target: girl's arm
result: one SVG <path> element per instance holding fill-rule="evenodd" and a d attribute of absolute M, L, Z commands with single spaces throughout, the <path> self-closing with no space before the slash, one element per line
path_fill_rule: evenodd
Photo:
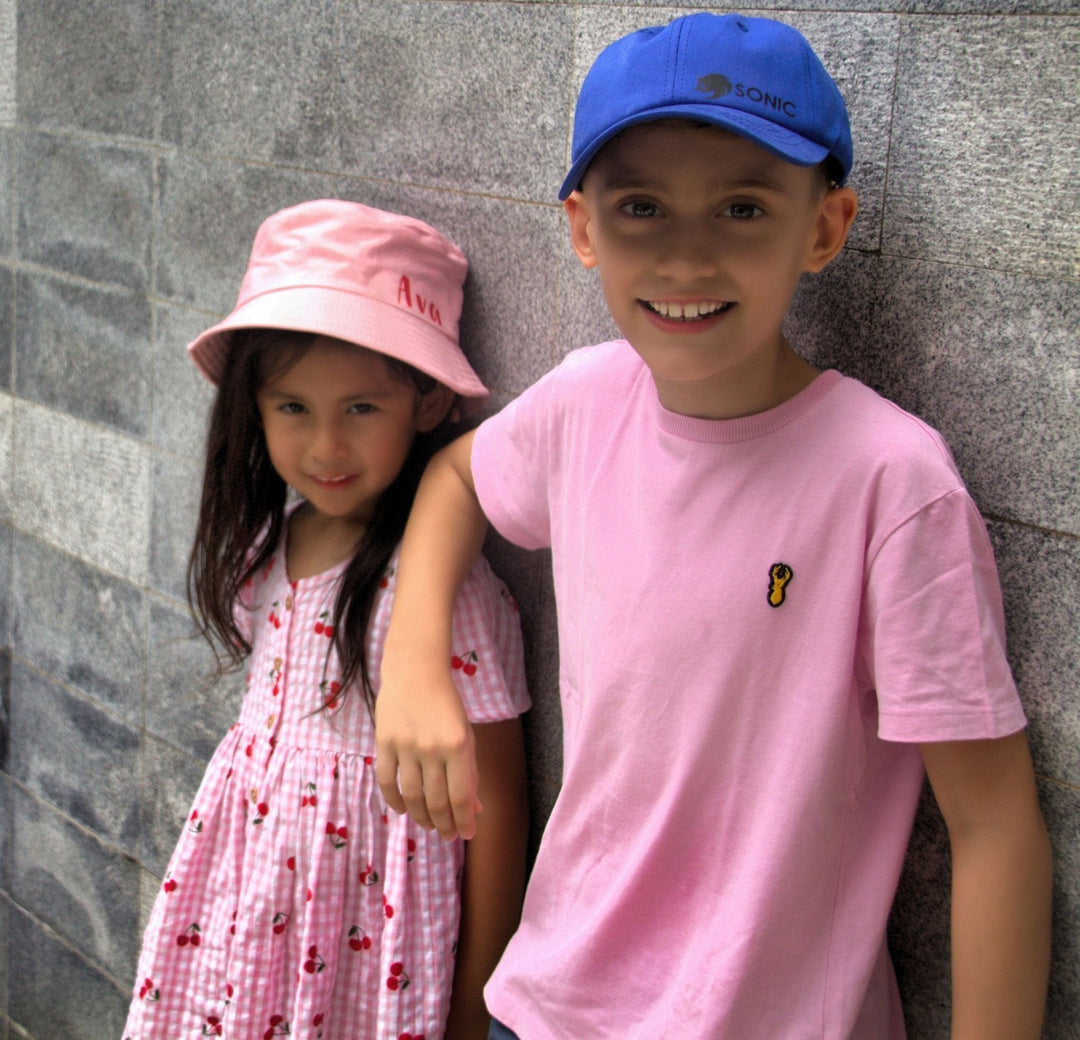
<path fill-rule="evenodd" d="M 948 828 L 952 855 L 952 924 L 953 1040 L 1036 1040 L 1040 1035 L 1049 975 L 1052 868 L 1050 843 L 1038 801 L 1035 776 L 1024 732 L 996 740 L 925 744 L 921 749 L 932 788 Z"/>
<path fill-rule="evenodd" d="M 454 982 L 446 1040 L 487 1040 L 490 1021 L 481 993 L 518 923 L 525 885 L 528 812 L 525 759 L 521 722 L 517 719 L 476 726 L 475 740 L 484 813 L 477 819 L 475 836 L 466 844 L 460 933 Z"/>
<path fill-rule="evenodd" d="M 444 838 L 472 838 L 480 805 L 477 798 L 477 771 L 473 732 L 450 673 L 453 604 L 459 590 L 481 550 L 488 526 L 475 494 L 470 465 L 473 434 L 469 432 L 433 457 L 421 481 L 403 538 L 394 601 L 382 662 L 380 691 L 375 710 L 378 781 L 387 804 L 398 813 L 408 811 L 424 829 L 437 829 Z"/>

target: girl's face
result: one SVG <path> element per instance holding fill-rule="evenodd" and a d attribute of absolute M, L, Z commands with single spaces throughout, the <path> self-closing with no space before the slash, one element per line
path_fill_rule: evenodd
<path fill-rule="evenodd" d="M 401 470 L 416 434 L 432 430 L 445 416 L 453 396 L 441 386 L 423 395 L 410 382 L 391 372 L 382 355 L 341 341 L 321 336 L 293 365 L 272 374 L 256 396 L 271 463 L 281 478 L 298 491 L 321 516 L 349 527 L 368 524 L 377 501 Z"/>

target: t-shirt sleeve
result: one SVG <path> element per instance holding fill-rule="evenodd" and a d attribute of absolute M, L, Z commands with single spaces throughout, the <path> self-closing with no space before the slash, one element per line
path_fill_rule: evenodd
<path fill-rule="evenodd" d="M 452 622 L 452 674 L 468 716 L 473 723 L 487 723 L 515 717 L 528 710 L 530 702 L 525 679 L 523 650 L 518 609 L 506 586 L 494 575 L 485 559 L 480 558 L 467 577 L 456 602 Z"/>
<path fill-rule="evenodd" d="M 545 548 L 551 546 L 551 526 L 549 502 L 549 483 L 551 468 L 548 429 L 551 419 L 553 373 L 551 373 L 477 428 L 472 448 L 471 467 L 478 500 L 486 516 L 500 534 L 513 543 L 527 549 Z"/>
<path fill-rule="evenodd" d="M 1003 608 L 995 563 L 983 521 L 966 490 L 959 489 L 940 497 L 898 526 L 884 541 L 869 567 L 866 602 L 871 670 L 878 698 L 880 738 L 900 742 L 927 742 L 1004 737 L 1023 728 L 1026 721 L 1006 656 Z"/>

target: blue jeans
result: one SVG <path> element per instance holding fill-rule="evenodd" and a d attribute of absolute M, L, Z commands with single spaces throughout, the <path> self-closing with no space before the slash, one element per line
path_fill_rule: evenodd
<path fill-rule="evenodd" d="M 492 1017 L 488 1040 L 520 1040 L 517 1035 Z"/>

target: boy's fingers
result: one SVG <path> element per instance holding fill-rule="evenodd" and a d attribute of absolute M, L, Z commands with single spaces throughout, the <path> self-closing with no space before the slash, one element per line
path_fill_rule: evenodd
<path fill-rule="evenodd" d="M 383 797 L 389 808 L 401 815 L 406 811 L 406 806 L 398 787 L 398 758 L 392 751 L 380 747 L 377 752 L 376 763 L 376 779 Z"/>
<path fill-rule="evenodd" d="M 483 810 L 478 797 L 478 777 L 474 745 L 470 739 L 467 749 L 460 755 L 450 760 L 447 765 L 447 781 L 453 832 L 467 840 L 475 835 L 477 814 Z"/>

